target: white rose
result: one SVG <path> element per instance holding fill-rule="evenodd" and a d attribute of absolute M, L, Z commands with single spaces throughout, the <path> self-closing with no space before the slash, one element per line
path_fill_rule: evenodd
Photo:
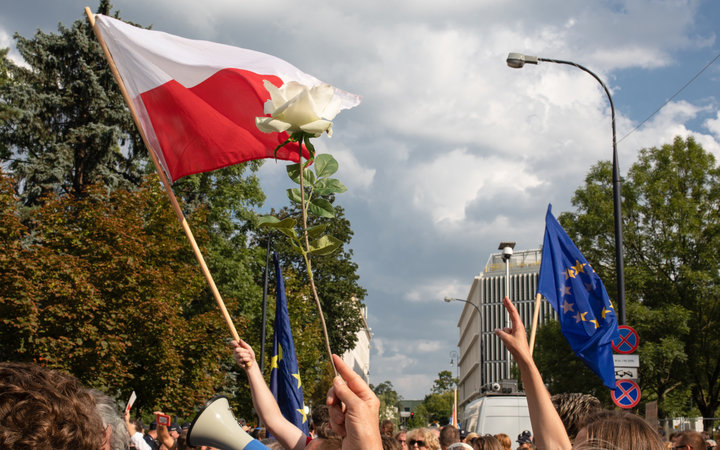
<path fill-rule="evenodd" d="M 265 133 L 282 132 L 286 131 L 291 134 L 302 131 L 318 138 L 323 132 L 327 132 L 330 137 L 332 133 L 332 121 L 341 109 L 341 99 L 335 95 L 335 88 L 328 84 L 315 85 L 311 88 L 294 81 L 286 83 L 279 88 L 266 80 L 264 85 L 272 98 L 265 103 L 264 112 L 272 117 L 256 117 L 256 126 Z"/>

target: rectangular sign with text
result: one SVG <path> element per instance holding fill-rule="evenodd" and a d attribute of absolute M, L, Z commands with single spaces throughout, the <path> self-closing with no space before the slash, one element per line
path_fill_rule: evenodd
<path fill-rule="evenodd" d="M 614 354 L 613 357 L 615 367 L 635 367 L 635 368 L 639 367 L 639 355 L 635 354 Z"/>

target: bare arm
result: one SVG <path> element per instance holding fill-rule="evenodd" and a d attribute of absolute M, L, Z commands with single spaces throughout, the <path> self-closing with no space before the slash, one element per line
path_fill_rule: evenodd
<path fill-rule="evenodd" d="M 245 370 L 248 377 L 254 407 L 263 423 L 285 449 L 303 450 L 308 437 L 292 423 L 283 416 L 277 403 L 266 383 L 255 359 L 254 350 L 245 342 L 241 340 L 232 342 L 234 349 L 233 355 L 237 363 Z"/>
<path fill-rule="evenodd" d="M 379 412 L 380 402 L 377 397 L 360 376 L 344 363 L 341 357 L 333 355 L 333 361 L 340 375 L 333 380 L 333 385 L 328 392 L 326 403 L 329 408 L 331 428 L 343 438 L 342 450 L 383 450 L 379 429 Z"/>
<path fill-rule="evenodd" d="M 503 303 L 510 315 L 512 328 L 496 329 L 494 334 L 498 335 L 513 356 L 520 370 L 527 399 L 531 422 L 534 434 L 537 449 L 571 449 L 571 444 L 563 424 L 552 403 L 550 395 L 545 386 L 538 370 L 530 354 L 525 329 L 517 310 L 510 300 L 506 296 Z"/>

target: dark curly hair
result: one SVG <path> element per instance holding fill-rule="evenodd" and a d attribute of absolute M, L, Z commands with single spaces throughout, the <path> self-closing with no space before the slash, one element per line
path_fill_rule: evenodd
<path fill-rule="evenodd" d="M 28 363 L 0 362 L 0 448 L 11 448 L 19 450 L 49 450 L 60 449 L 99 450 L 104 439 L 104 429 L 102 420 L 97 412 L 94 399 L 77 379 L 65 373 Z"/>

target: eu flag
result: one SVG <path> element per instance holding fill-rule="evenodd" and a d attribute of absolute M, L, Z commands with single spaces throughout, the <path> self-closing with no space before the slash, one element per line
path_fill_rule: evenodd
<path fill-rule="evenodd" d="M 305 413 L 303 394 L 293 339 L 289 319 L 283 279 L 277 255 L 274 252 L 274 263 L 275 267 L 277 299 L 274 325 L 273 352 L 271 363 L 270 389 L 278 404 L 284 417 L 307 435 L 309 431 L 306 412 Z"/>
<path fill-rule="evenodd" d="M 608 388 L 614 390 L 616 386 L 611 341 L 618 336 L 617 317 L 605 288 L 600 278 L 580 252 L 553 215 L 549 204 L 546 216 L 546 225 L 539 278 L 538 290 L 550 303 L 558 314 L 562 332 L 573 350 L 603 381 Z"/>

